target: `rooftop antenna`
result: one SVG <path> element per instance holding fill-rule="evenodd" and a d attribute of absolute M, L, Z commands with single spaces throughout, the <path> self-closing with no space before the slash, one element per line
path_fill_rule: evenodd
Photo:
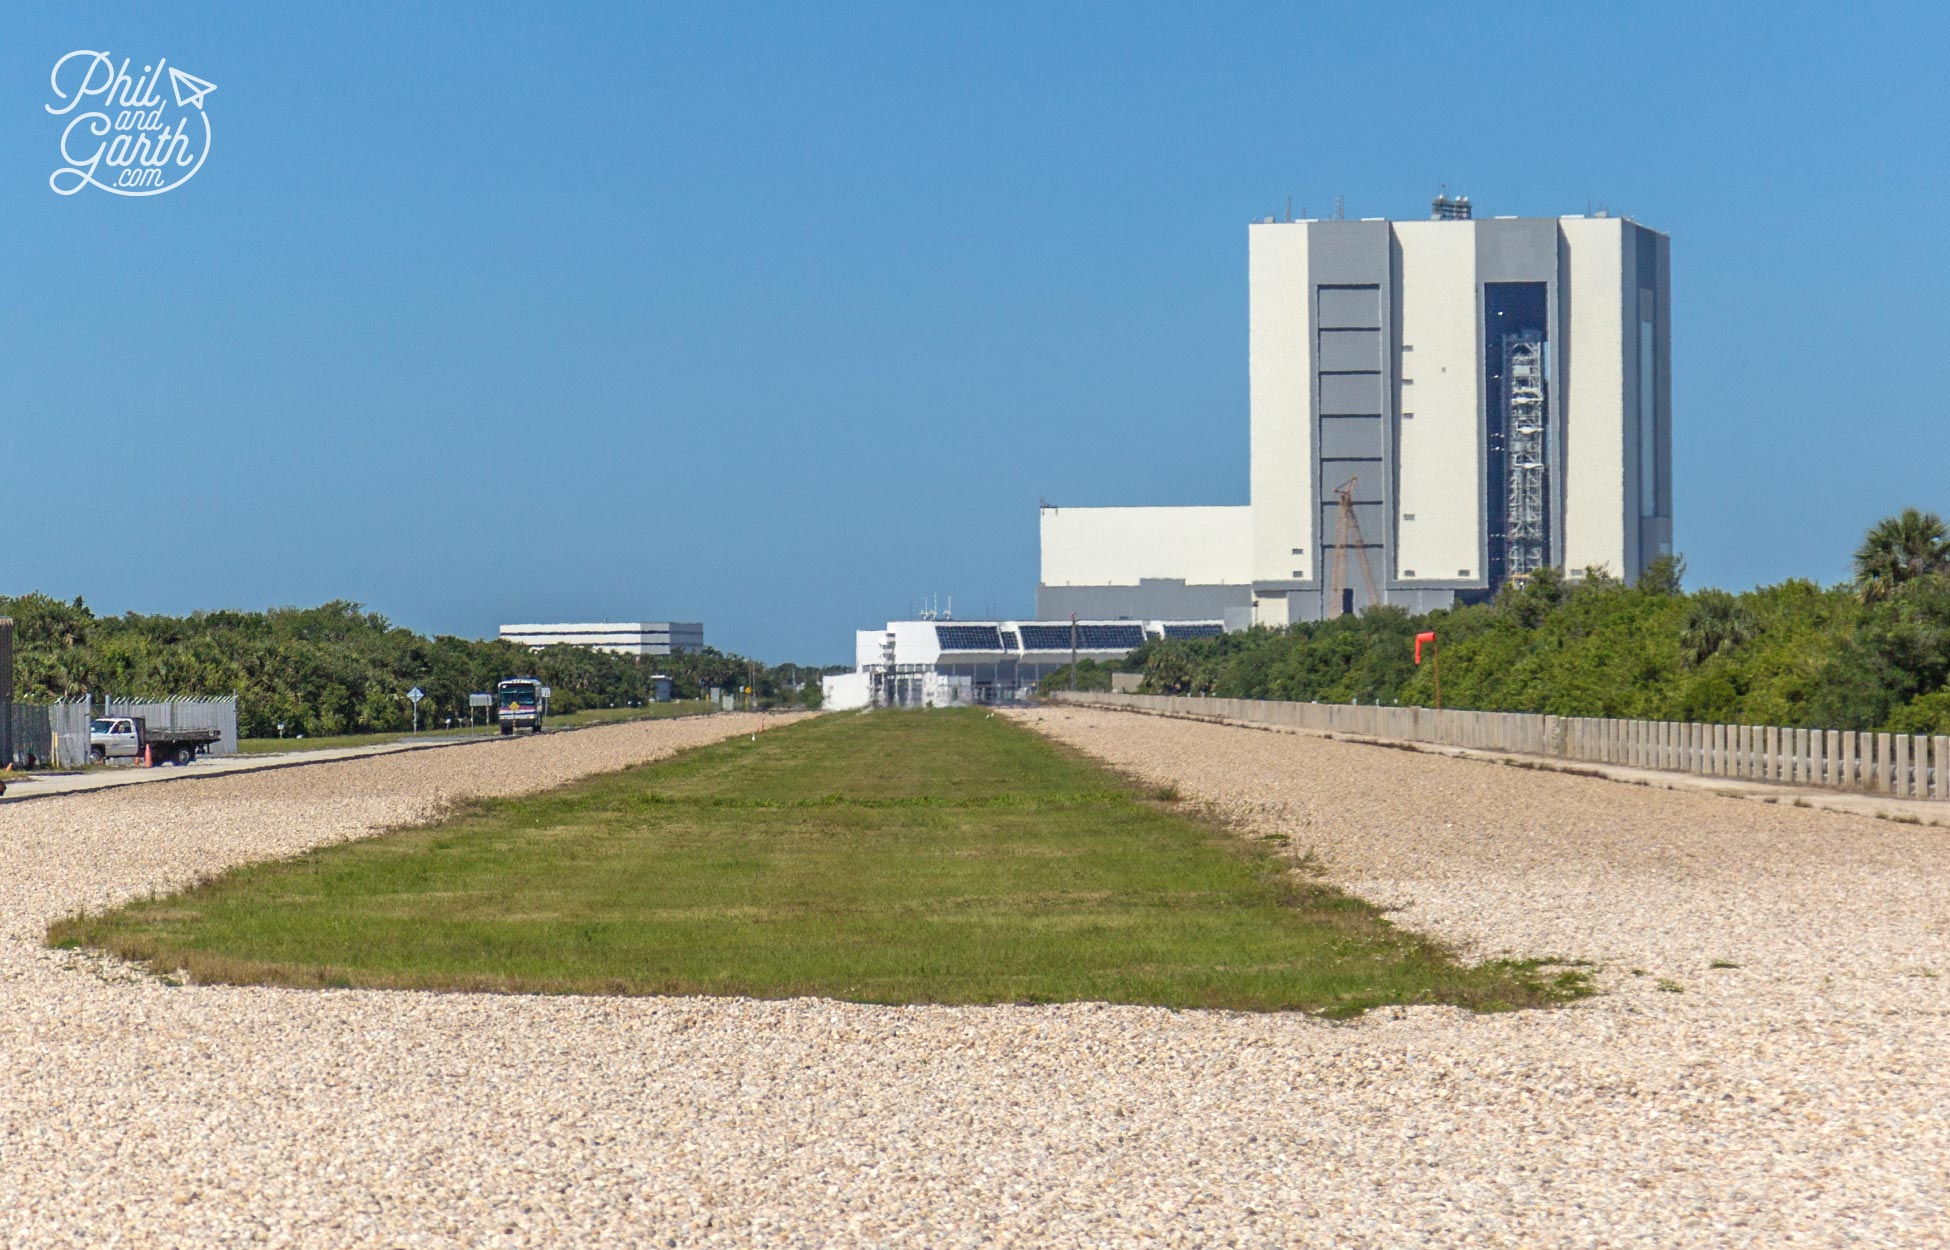
<path fill-rule="evenodd" d="M 1340 195 L 1335 195 L 1333 202 L 1333 220 L 1337 221 L 1341 221 L 1345 220 L 1344 204 L 1344 197 Z"/>
<path fill-rule="evenodd" d="M 1287 223 L 1292 223 L 1293 219 L 1292 204 L 1292 196 L 1289 194 L 1286 199 L 1286 208 L 1285 219 Z"/>
<path fill-rule="evenodd" d="M 1452 197 L 1447 194 L 1446 183 L 1443 183 L 1431 205 L 1431 220 L 1443 221 L 1470 220 L 1472 213 L 1469 197 L 1462 195 Z"/>

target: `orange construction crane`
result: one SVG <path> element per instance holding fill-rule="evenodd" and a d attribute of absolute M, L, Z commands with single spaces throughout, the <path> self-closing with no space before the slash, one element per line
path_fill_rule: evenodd
<path fill-rule="evenodd" d="M 1333 490 L 1339 501 L 1327 616 L 1331 618 L 1352 610 L 1347 581 L 1347 555 L 1351 545 L 1356 552 L 1371 606 L 1382 601 L 1372 574 L 1365 545 L 1354 509 L 1353 493 L 1358 480 L 1358 474 Z"/>

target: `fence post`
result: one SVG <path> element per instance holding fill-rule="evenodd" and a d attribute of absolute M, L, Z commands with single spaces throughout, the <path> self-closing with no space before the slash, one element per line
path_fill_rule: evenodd
<path fill-rule="evenodd" d="M 1893 765 L 1893 794 L 1902 797 L 1907 797 L 1911 794 L 1910 781 L 1910 750 L 1912 743 L 1911 736 L 1906 734 L 1896 734 L 1893 739 L 1894 754 Z"/>

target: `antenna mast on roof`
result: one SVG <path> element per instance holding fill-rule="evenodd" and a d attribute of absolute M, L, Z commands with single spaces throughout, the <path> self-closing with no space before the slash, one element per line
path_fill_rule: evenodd
<path fill-rule="evenodd" d="M 1431 206 L 1431 220 L 1470 220 L 1473 214 L 1468 196 L 1451 197 L 1447 195 L 1446 184 L 1442 185 Z"/>

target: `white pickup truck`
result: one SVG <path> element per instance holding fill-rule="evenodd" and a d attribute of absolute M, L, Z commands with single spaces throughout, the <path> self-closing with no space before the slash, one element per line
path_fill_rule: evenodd
<path fill-rule="evenodd" d="M 221 735 L 217 729 L 197 728 L 149 730 L 143 717 L 111 716 L 92 719 L 90 735 L 90 760 L 100 764 L 112 759 L 126 759 L 155 764 L 170 762 L 186 766 L 203 750 L 220 740 Z"/>

